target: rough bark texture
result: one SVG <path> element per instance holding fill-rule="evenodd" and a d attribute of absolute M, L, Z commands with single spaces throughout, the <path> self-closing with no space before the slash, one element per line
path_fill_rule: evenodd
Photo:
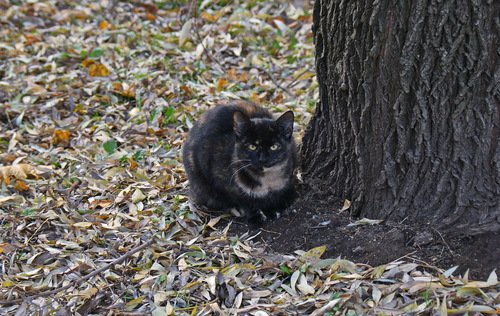
<path fill-rule="evenodd" d="M 500 230 L 500 25 L 500 1 L 460 0 L 456 1 L 420 0 L 397 0 L 363 1 L 317 0 L 314 9 L 314 34 L 316 46 L 316 62 L 320 92 L 320 101 L 304 137 L 302 149 L 302 168 L 307 180 L 328 184 L 338 196 L 354 200 L 354 215 L 372 218 L 409 219 L 427 223 L 437 223 L 446 230 L 473 234 Z"/>

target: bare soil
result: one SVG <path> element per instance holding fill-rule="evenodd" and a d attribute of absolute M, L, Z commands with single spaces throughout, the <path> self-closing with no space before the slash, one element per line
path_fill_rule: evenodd
<path fill-rule="evenodd" d="M 374 266 L 385 264 L 400 258 L 412 262 L 423 262 L 444 269 L 459 265 L 455 275 L 462 274 L 469 268 L 469 276 L 473 279 L 485 280 L 492 270 L 500 268 L 500 232 L 472 236 L 448 237 L 428 223 L 417 225 L 406 222 L 401 223 L 387 222 L 375 225 L 346 226 L 358 220 L 350 216 L 349 211 L 339 212 L 343 201 L 334 197 L 326 190 L 316 190 L 306 185 L 301 185 L 299 198 L 281 218 L 266 222 L 261 228 L 253 227 L 241 221 L 235 220 L 230 230 L 230 234 L 240 235 L 246 232 L 253 234 L 260 233 L 255 240 L 263 242 L 272 251 L 285 254 L 292 253 L 296 250 L 307 250 L 317 246 L 326 245 L 327 250 L 322 258 L 334 258 L 339 257 L 358 263 L 365 263 Z"/>

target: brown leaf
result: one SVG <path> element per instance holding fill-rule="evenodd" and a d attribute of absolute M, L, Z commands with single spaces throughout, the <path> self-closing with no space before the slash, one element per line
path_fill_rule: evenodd
<path fill-rule="evenodd" d="M 221 91 L 226 87 L 229 85 L 228 79 L 227 81 L 225 78 L 219 78 L 217 82 L 217 91 Z"/>
<path fill-rule="evenodd" d="M 30 176 L 38 179 L 38 172 L 35 167 L 28 164 L 19 164 L 15 165 L 9 166 L 4 166 L 0 167 L 0 182 L 3 182 L 9 185 L 12 178 L 17 179 L 25 179 Z"/>
<path fill-rule="evenodd" d="M 68 146 L 71 138 L 71 132 L 67 130 L 56 129 L 54 132 L 53 137 L 53 141 L 54 145 L 57 145 Z"/>
<path fill-rule="evenodd" d="M 259 95 L 255 92 L 254 91 L 250 97 L 250 100 L 255 103 L 257 104 L 261 104 L 262 101 Z"/>
<path fill-rule="evenodd" d="M 103 20 L 99 22 L 98 26 L 100 30 L 104 30 L 108 28 L 109 28 L 110 24 L 105 20 Z"/>
<path fill-rule="evenodd" d="M 93 77 L 104 77 L 109 75 L 110 73 L 110 71 L 102 64 L 97 62 L 95 63 L 90 65 L 89 68 L 89 75 Z"/>
<path fill-rule="evenodd" d="M 16 190 L 20 192 L 24 192 L 29 190 L 29 186 L 24 182 L 20 180 L 16 180 L 14 188 Z"/>
<path fill-rule="evenodd" d="M 217 22 L 224 14 L 223 10 L 219 10 L 221 11 L 217 11 L 215 14 L 211 14 L 205 11 L 200 14 L 200 17 L 206 21 L 212 23 Z"/>
<path fill-rule="evenodd" d="M 29 46 L 33 44 L 33 43 L 40 42 L 41 40 L 39 36 L 32 34 L 26 34 L 25 36 L 24 34 L 25 40 L 25 45 Z"/>
<path fill-rule="evenodd" d="M 129 170 L 134 171 L 137 169 L 138 165 L 138 164 L 133 158 L 129 158 L 128 160 L 129 166 Z"/>
<path fill-rule="evenodd" d="M 184 92 L 185 96 L 190 97 L 193 95 L 193 92 L 191 88 L 185 85 L 181 85 L 183 86 L 180 86 L 180 89 Z"/>
<path fill-rule="evenodd" d="M 82 62 L 82 66 L 86 68 L 87 68 L 93 64 L 95 64 L 95 60 L 91 59 L 86 59 Z"/>
<path fill-rule="evenodd" d="M 112 92 L 119 95 L 129 98 L 135 99 L 136 93 L 136 89 L 135 85 L 130 85 L 130 86 L 126 84 L 118 82 L 114 82 L 113 84 L 112 82 Z"/>
<path fill-rule="evenodd" d="M 17 156 L 11 153 L 6 153 L 2 155 L 0 155 L 0 161 L 5 164 L 10 164 L 16 160 L 17 158 Z"/>

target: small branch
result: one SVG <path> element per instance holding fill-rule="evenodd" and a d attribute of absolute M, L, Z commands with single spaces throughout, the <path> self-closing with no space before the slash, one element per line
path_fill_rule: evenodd
<path fill-rule="evenodd" d="M 266 72 L 268 76 L 276 86 L 282 90 L 289 96 L 293 98 L 297 98 L 296 97 L 287 87 L 283 87 L 274 77 L 272 73 L 273 72 L 272 65 L 273 65 L 270 56 L 268 59 L 269 68 L 270 66 L 271 70 L 268 70 L 264 68 L 260 68 L 263 69 L 265 73 Z"/>
<path fill-rule="evenodd" d="M 451 255 L 454 256 L 454 253 L 447 242 L 446 241 L 443 236 L 437 229 L 433 228 L 434 231 L 438 234 L 445 245 L 448 249 Z"/>
<path fill-rule="evenodd" d="M 30 301 L 36 298 L 43 297 L 51 296 L 65 290 L 69 289 L 70 287 L 77 286 L 86 281 L 106 270 L 110 269 L 113 266 L 124 261 L 132 255 L 137 252 L 149 246 L 154 243 L 154 238 L 145 243 L 130 250 L 126 253 L 108 264 L 81 278 L 75 282 L 67 285 L 60 288 L 39 293 L 28 297 L 11 300 L 4 300 L 0 301 L 0 305 L 11 304 L 16 304 L 25 301 Z"/>
<path fill-rule="evenodd" d="M 289 88 L 293 86 L 298 80 L 302 75 L 309 71 L 309 69 L 307 68 L 305 69 L 293 78 L 293 80 L 285 87 L 288 88 Z"/>
<path fill-rule="evenodd" d="M 38 226 L 38 227 L 28 240 L 25 242 L 25 246 L 27 246 L 30 242 L 43 226 L 49 219 L 48 217 L 42 224 Z"/>

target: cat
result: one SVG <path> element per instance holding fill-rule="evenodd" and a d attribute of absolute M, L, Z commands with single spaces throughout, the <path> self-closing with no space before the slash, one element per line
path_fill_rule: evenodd
<path fill-rule="evenodd" d="M 224 105 L 220 105 L 204 113 L 191 129 L 183 147 L 183 161 L 190 186 L 190 198 L 196 204 L 209 209 L 242 213 L 250 223 L 261 224 L 267 219 L 277 217 L 278 212 L 290 206 L 296 195 L 294 184 L 294 171 L 297 161 L 297 152 L 296 145 L 292 136 L 294 115 L 292 111 L 287 111 L 275 120 L 268 110 L 246 101 L 235 101 Z"/>

